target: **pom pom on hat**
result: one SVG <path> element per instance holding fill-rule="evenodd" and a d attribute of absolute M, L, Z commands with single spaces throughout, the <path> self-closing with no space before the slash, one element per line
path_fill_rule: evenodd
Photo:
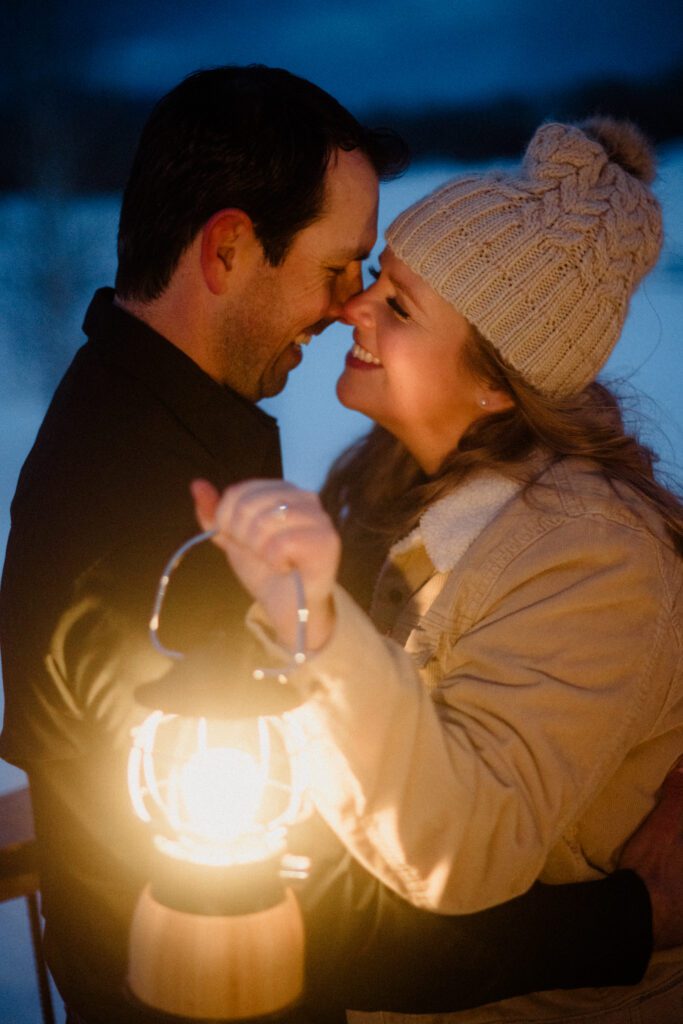
<path fill-rule="evenodd" d="M 606 152 L 608 158 L 646 185 L 651 185 L 656 178 L 656 158 L 651 145 L 639 128 L 630 121 L 618 121 L 608 117 L 595 117 L 583 121 L 579 126 L 587 136 L 600 144 Z"/>
<path fill-rule="evenodd" d="M 596 117 L 582 125 L 548 124 L 541 126 L 531 140 L 519 173 L 491 172 L 454 179 L 401 214 L 388 229 L 385 236 L 394 253 L 469 320 L 494 345 L 502 357 L 542 394 L 559 397 L 575 394 L 593 380 L 606 361 L 621 332 L 631 295 L 641 278 L 654 266 L 662 244 L 661 210 L 648 185 L 654 174 L 654 155 L 642 134 L 631 123 Z"/>

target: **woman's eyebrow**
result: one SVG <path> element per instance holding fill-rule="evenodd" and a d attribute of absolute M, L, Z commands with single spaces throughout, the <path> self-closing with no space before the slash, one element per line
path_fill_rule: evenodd
<path fill-rule="evenodd" d="M 389 272 L 386 268 L 382 266 L 382 253 L 378 259 L 379 265 L 390 281 L 396 290 L 401 292 L 415 308 L 424 314 L 425 310 L 415 297 L 409 286 L 407 286 Z"/>
<path fill-rule="evenodd" d="M 407 298 L 412 305 L 422 313 L 426 312 L 417 300 L 410 288 L 390 273 L 386 273 L 389 279 L 397 291 Z"/>

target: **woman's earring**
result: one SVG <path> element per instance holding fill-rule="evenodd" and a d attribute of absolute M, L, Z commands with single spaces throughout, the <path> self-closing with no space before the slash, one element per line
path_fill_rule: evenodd
<path fill-rule="evenodd" d="M 486 408 L 488 405 L 488 399 L 484 397 L 483 397 L 479 399 L 478 403 L 482 408 Z"/>

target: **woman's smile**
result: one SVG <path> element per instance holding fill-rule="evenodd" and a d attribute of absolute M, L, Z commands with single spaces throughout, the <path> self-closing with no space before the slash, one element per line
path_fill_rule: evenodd
<path fill-rule="evenodd" d="M 363 370 L 376 368 L 382 366 L 381 361 L 357 341 L 354 332 L 354 343 L 352 348 L 346 358 L 346 365 L 349 367 Z"/>

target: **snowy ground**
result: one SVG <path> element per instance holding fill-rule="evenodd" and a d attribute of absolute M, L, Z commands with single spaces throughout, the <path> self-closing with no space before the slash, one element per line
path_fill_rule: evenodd
<path fill-rule="evenodd" d="M 4 550 L 9 521 L 9 506 L 19 468 L 29 448 L 53 385 L 81 340 L 80 320 L 94 287 L 113 281 L 117 200 L 96 198 L 40 205 L 26 198 L 0 198 L 0 357 L 4 369 L 0 385 L 0 552 Z M 622 340 L 608 366 L 608 374 L 648 397 L 640 404 L 647 438 L 660 454 L 666 468 L 683 481 L 683 413 L 680 402 L 683 363 L 683 144 L 661 153 L 661 172 L 657 189 L 664 208 L 667 237 L 661 262 L 634 302 Z M 286 475 L 308 488 L 318 486 L 332 457 L 367 427 L 366 419 L 339 406 L 334 396 L 334 385 L 350 342 L 350 330 L 336 324 L 311 346 L 283 394 L 263 404 L 281 421 Z M 12 936 L 0 958 L 0 1020 L 5 1024 L 25 1024 L 38 1018 L 24 908 L 19 901 L 0 906 L 0 936 Z M 451 167 L 418 168 L 403 179 L 384 187 L 380 218 L 383 227 L 399 210 L 458 170 Z M 24 783 L 23 773 L 0 761 L 0 793 Z M 54 339 L 51 345 L 37 343 L 44 338 Z"/>

